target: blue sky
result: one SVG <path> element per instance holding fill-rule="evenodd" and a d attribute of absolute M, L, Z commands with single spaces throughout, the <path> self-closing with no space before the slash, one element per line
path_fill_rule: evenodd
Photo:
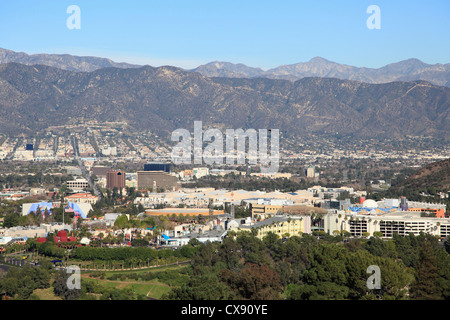
<path fill-rule="evenodd" d="M 361 67 L 378 67 L 409 58 L 417 58 L 427 63 L 450 63 L 450 0 L 409 1 L 355 0 L 278 1 L 222 0 L 159 1 L 145 0 L 114 1 L 96 0 L 24 0 L 14 1 L 0 0 L 0 47 L 28 53 L 62 53 L 108 57 L 115 61 L 159 66 L 169 64 L 189 69 L 214 60 L 234 62 L 267 69 L 281 65 L 307 61 L 316 56 L 320 56 L 329 60 Z M 370 15 L 365 12 L 370 4 L 381 8 L 381 30 L 369 30 L 365 24 Z M 78 5 L 81 11 L 81 30 L 69 30 L 65 24 L 70 15 L 66 11 L 69 5 Z"/>

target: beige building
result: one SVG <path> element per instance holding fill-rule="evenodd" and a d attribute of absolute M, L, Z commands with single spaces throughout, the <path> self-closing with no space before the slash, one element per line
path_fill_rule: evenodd
<path fill-rule="evenodd" d="M 257 204 L 251 204 L 251 217 L 254 219 L 258 218 L 263 219 L 264 219 L 270 215 L 274 215 L 282 211 L 283 205 L 277 205 Z"/>
<path fill-rule="evenodd" d="M 92 205 L 96 203 L 98 201 L 99 197 L 91 194 L 89 193 L 79 193 L 71 195 L 65 197 L 65 202 L 82 203 L 88 203 Z"/>
<path fill-rule="evenodd" d="M 67 181 L 67 187 L 70 189 L 78 190 L 83 189 L 85 189 L 89 187 L 89 184 L 87 180 L 82 178 L 78 179 L 72 180 L 71 181 Z"/>
<path fill-rule="evenodd" d="M 163 209 L 149 209 L 145 211 L 146 216 L 147 215 L 154 216 L 165 216 L 180 215 L 180 214 L 184 216 L 202 216 L 207 217 L 211 215 L 214 216 L 225 214 L 223 210 L 212 210 L 200 208 L 165 208 Z"/>
<path fill-rule="evenodd" d="M 252 223 L 246 225 L 242 225 L 235 231 L 251 231 L 252 229 L 256 230 L 257 234 L 256 236 L 260 239 L 264 238 L 270 231 L 280 237 L 287 236 L 299 236 L 303 233 L 311 234 L 311 217 L 307 215 L 303 216 L 295 216 L 283 215 L 281 216 L 275 216 L 258 222 Z"/>
<path fill-rule="evenodd" d="M 46 194 L 46 190 L 43 188 L 31 188 L 30 191 L 30 196 L 41 196 Z"/>
<path fill-rule="evenodd" d="M 160 171 L 137 171 L 137 189 L 142 190 L 148 189 L 153 190 L 155 187 L 159 189 L 160 188 L 168 190 L 174 190 L 179 188 L 179 185 L 177 177 L 170 174 L 166 172 Z"/>

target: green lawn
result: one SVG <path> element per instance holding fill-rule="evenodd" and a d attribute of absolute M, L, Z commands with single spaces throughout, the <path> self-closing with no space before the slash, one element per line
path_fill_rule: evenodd
<path fill-rule="evenodd" d="M 33 293 L 37 295 L 42 300 L 63 300 L 59 297 L 55 296 L 54 292 L 53 291 L 53 287 L 49 287 L 51 288 L 43 289 L 35 289 Z"/>
<path fill-rule="evenodd" d="M 139 273 L 137 274 L 156 271 L 162 271 L 170 269 L 179 269 L 188 266 L 188 264 L 183 264 L 181 265 L 175 265 L 156 267 L 143 269 L 137 270 L 124 270 L 108 271 L 104 272 L 106 277 L 114 274 L 129 273 Z M 85 273 L 90 273 L 91 271 L 87 272 L 82 272 Z"/>
<path fill-rule="evenodd" d="M 156 285 L 155 283 L 148 293 L 148 296 L 153 298 L 160 299 L 162 295 L 168 293 L 171 289 L 172 288 L 167 286 L 161 285 Z"/>
<path fill-rule="evenodd" d="M 139 282 L 131 280 L 132 281 L 112 281 L 108 280 L 94 279 L 102 286 L 108 288 L 126 289 L 129 288 L 134 289 L 134 292 L 151 297 L 156 299 L 160 299 L 162 295 L 170 291 L 171 287 L 167 286 L 167 285 L 160 282 L 156 279 L 146 282 Z"/>

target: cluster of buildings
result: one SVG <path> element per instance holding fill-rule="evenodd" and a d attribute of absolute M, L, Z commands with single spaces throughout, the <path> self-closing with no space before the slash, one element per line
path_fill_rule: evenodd
<path fill-rule="evenodd" d="M 160 237 L 160 243 L 171 246 L 182 246 L 194 238 L 200 241 L 220 241 L 231 231 L 247 231 L 252 232 L 261 239 L 270 232 L 278 235 L 282 238 L 305 233 L 311 234 L 315 231 L 322 231 L 330 235 L 345 234 L 355 237 L 363 237 L 378 236 L 385 239 L 392 238 L 394 234 L 404 235 L 426 233 L 442 238 L 447 238 L 450 234 L 450 218 L 445 216 L 445 205 L 408 201 L 403 197 L 399 199 L 387 199 L 377 202 L 373 200 L 362 198 L 359 204 L 351 204 L 349 199 L 343 200 L 327 199 L 322 202 L 322 207 L 312 206 L 301 202 L 296 204 L 293 200 L 268 198 L 246 199 L 246 203 L 250 208 L 251 216 L 246 218 L 234 218 L 233 209 L 230 214 L 219 212 L 209 212 L 210 221 L 204 225 L 181 224 L 173 230 L 167 231 Z M 163 210 L 147 210 L 146 213 L 151 215 L 162 214 L 178 214 L 183 212 L 175 209 L 167 209 Z M 203 215 L 207 216 L 208 212 L 205 210 Z"/>
<path fill-rule="evenodd" d="M 0 201 L 3 200 L 14 201 L 24 199 L 30 197 L 38 197 L 42 196 L 47 197 L 51 197 L 54 193 L 55 195 L 55 191 L 45 190 L 47 189 L 37 187 L 35 188 L 31 188 L 27 191 L 23 190 L 9 189 L 4 189 L 0 191 Z"/>
<path fill-rule="evenodd" d="M 25 140 L 18 146 L 20 137 L 0 137 L 0 160 L 9 157 L 14 160 L 36 161 L 43 160 L 49 160 L 72 161 L 74 156 L 72 138 L 75 137 L 78 142 L 79 155 L 84 158 L 107 159 L 113 161 L 127 161 L 156 159 L 165 160 L 170 160 L 172 146 L 168 144 L 156 134 L 149 132 L 135 132 L 127 137 L 122 129 L 127 127 L 127 123 L 77 119 L 77 121 L 63 126 L 48 126 L 45 132 L 39 132 L 40 139 L 32 138 Z M 443 146 L 438 154 L 434 148 L 422 149 L 413 146 L 422 145 L 414 140 L 409 141 L 412 147 L 393 149 L 388 142 L 378 142 L 372 139 L 362 140 L 335 140 L 313 135 L 302 139 L 284 137 L 280 147 L 280 161 L 301 160 L 307 163 L 316 163 L 316 161 L 348 158 L 355 159 L 373 159 L 379 161 L 397 159 L 429 162 L 450 157 L 450 148 Z M 306 175 L 310 178 L 317 177 L 318 173 L 312 165 L 306 169 Z"/>
<path fill-rule="evenodd" d="M 109 167 L 90 166 L 91 174 L 96 176 L 96 182 L 105 188 L 125 191 L 126 186 L 143 192 L 144 196 L 135 198 L 134 204 L 143 206 L 144 210 L 140 215 L 157 216 L 167 216 L 177 221 L 175 217 L 205 217 L 206 224 L 177 224 L 173 230 L 165 230 L 158 240 L 163 245 L 179 247 L 194 239 L 201 241 L 221 241 L 231 231 L 237 232 L 242 231 L 254 232 L 259 239 L 271 232 L 283 237 L 323 231 L 329 234 L 340 234 L 347 233 L 355 237 L 379 236 L 383 238 L 391 238 L 395 232 L 401 235 L 428 233 L 444 238 L 450 234 L 450 219 L 445 216 L 445 205 L 409 201 L 405 198 L 377 201 L 366 199 L 366 192 L 357 191 L 350 187 L 330 188 L 318 186 L 292 192 L 274 192 L 218 189 L 210 188 L 181 188 L 180 181 L 198 178 L 208 175 L 225 175 L 231 173 L 242 175 L 249 173 L 233 170 L 211 169 L 201 167 L 176 173 L 171 172 L 170 164 L 165 162 L 150 162 L 145 164 L 142 170 L 131 173 Z M 66 212 L 73 212 L 75 217 L 86 218 L 99 197 L 86 191 L 89 187 L 88 181 L 82 177 L 67 182 L 67 187 L 74 192 L 66 196 L 64 200 Z M 22 215 L 27 215 L 31 213 L 50 214 L 52 209 L 62 205 L 59 201 L 49 202 L 23 203 Z M 25 229 L 16 229 L 22 232 L 6 235 L 3 237 L 41 237 L 49 231 L 44 227 Z M 26 197 L 32 195 L 48 195 L 44 189 L 34 188 L 28 192 L 18 194 L 4 190 L 0 195 L 2 199 Z M 235 218 L 234 211 L 235 205 L 249 209 L 250 216 L 246 218 Z M 101 220 L 108 226 L 113 226 L 119 214 L 108 214 Z M 305 168 L 307 177 L 316 179 L 318 172 L 312 166 Z M 77 167 L 67 167 L 67 172 L 76 176 L 81 173 Z M 290 173 L 278 173 L 268 176 L 272 178 L 282 177 L 290 178 Z M 359 203 L 353 205 L 346 196 L 360 199 Z M 108 152 L 115 153 L 111 146 Z M 151 232 L 150 229 L 138 232 Z"/>
<path fill-rule="evenodd" d="M 156 193 L 159 190 L 175 190 L 180 187 L 180 183 L 176 175 L 170 172 L 170 164 L 166 163 L 148 163 L 144 165 L 143 170 L 132 173 L 127 173 L 122 170 L 117 170 L 107 167 L 103 167 L 95 166 L 91 168 L 91 173 L 97 177 L 97 183 L 103 187 L 111 190 L 115 188 L 122 190 L 126 187 L 131 187 L 137 190 L 151 190 Z"/>
<path fill-rule="evenodd" d="M 32 196 L 30 192 L 30 191 L 13 190 L 3 189 L 0 193 L 0 200 L 4 200 L 13 201 L 19 200 Z"/>
<path fill-rule="evenodd" d="M 73 148 L 69 137 L 65 136 L 56 136 L 49 133 L 38 140 L 37 139 L 19 140 L 19 137 L 4 137 L 3 141 L 0 145 L 0 160 L 10 159 L 16 161 L 47 161 L 64 160 L 66 159 L 71 161 L 74 155 Z"/>
<path fill-rule="evenodd" d="M 430 143 L 419 137 L 404 137 L 402 143 L 404 147 L 392 147 L 393 140 L 384 139 L 383 141 L 378 141 L 370 138 L 366 139 L 330 139 L 330 137 L 323 137 L 316 135 L 312 135 L 301 140 L 295 137 L 284 137 L 283 145 L 284 153 L 280 151 L 280 155 L 284 154 L 285 160 L 301 160 L 307 163 L 315 164 L 333 160 L 340 161 L 347 159 L 354 159 L 358 160 L 369 159 L 377 161 L 399 161 L 417 165 L 417 167 L 421 167 L 427 163 L 446 159 L 450 157 L 450 149 L 448 145 L 442 144 L 439 148 L 431 147 L 427 149 L 419 146 Z M 396 144 L 399 141 L 395 140 Z"/>
<path fill-rule="evenodd" d="M 53 202 L 48 202 L 44 201 L 32 203 L 24 203 L 22 206 L 22 215 L 25 216 L 31 213 L 36 214 L 40 214 L 46 217 L 52 214 L 52 209 L 61 207 L 63 205 L 65 213 L 73 213 L 75 218 L 81 218 L 86 219 L 89 213 L 92 209 L 92 205 L 84 197 L 85 194 L 83 194 L 78 198 L 79 202 L 75 202 L 67 201 L 67 205 L 64 205 L 59 201 Z"/>
<path fill-rule="evenodd" d="M 141 204 L 146 208 L 152 208 L 157 206 L 178 207 L 192 207 L 196 208 L 219 207 L 233 204 L 238 205 L 245 203 L 249 205 L 260 204 L 264 202 L 269 202 L 273 204 L 296 204 L 313 205 L 316 199 L 311 192 L 304 190 L 299 190 L 291 193 L 258 191 L 236 190 L 217 189 L 211 188 L 198 188 L 194 189 L 186 188 L 178 190 L 160 193 L 150 193 L 145 197 L 138 197 L 134 200 L 135 204 Z"/>
<path fill-rule="evenodd" d="M 21 141 L 19 137 L 0 137 L 0 159 L 9 159 L 19 161 L 73 161 L 75 153 L 73 149 L 73 138 L 76 138 L 78 151 L 80 157 L 85 158 L 97 159 L 99 158 L 113 160 L 126 161 L 138 159 L 143 160 L 161 157 L 166 158 L 170 158 L 170 148 L 155 135 L 144 133 L 136 135 L 132 137 L 124 137 L 122 130 L 125 124 L 120 122 L 109 122 L 99 123 L 96 121 L 88 121 L 84 122 L 80 120 L 75 124 L 63 126 L 49 126 L 39 139 L 32 138 Z M 68 130 L 72 133 L 67 134 Z"/>
<path fill-rule="evenodd" d="M 181 189 L 181 181 L 188 181 L 194 179 L 198 179 L 208 175 L 217 176 L 222 176 L 233 173 L 237 175 L 247 175 L 245 171 L 217 169 L 210 169 L 206 167 L 199 167 L 191 169 L 182 170 L 178 172 L 171 172 L 171 164 L 163 162 L 150 162 L 144 165 L 143 170 L 139 170 L 133 173 L 129 173 L 122 170 L 117 170 L 109 167 L 93 166 L 91 169 L 92 174 L 97 178 L 97 182 L 101 187 L 111 189 L 116 188 L 120 190 L 126 187 L 131 187 L 137 190 L 154 192 L 169 191 L 175 191 Z M 275 179 L 278 178 L 291 178 L 291 173 L 275 173 L 271 174 L 257 173 L 249 173 L 253 176 L 263 176 Z M 70 186 L 85 184 L 88 182 L 84 179 L 78 179 L 70 182 Z"/>
<path fill-rule="evenodd" d="M 62 230 L 66 230 L 70 232 L 74 229 L 72 227 L 70 224 L 52 223 L 48 223 L 44 224 L 40 224 L 39 226 L 31 226 L 23 227 L 19 226 L 10 228 L 0 228 L 0 245 L 12 244 L 16 242 L 23 242 L 30 238 L 43 238 L 47 237 L 49 233 L 56 233 Z"/>
<path fill-rule="evenodd" d="M 197 168 L 182 170 L 176 173 L 176 175 L 180 181 L 189 181 L 194 179 L 199 179 L 208 175 L 215 176 L 224 176 L 228 174 L 234 174 L 238 176 L 246 176 L 247 174 L 250 176 L 264 177 L 274 179 L 281 178 L 285 178 L 290 179 L 293 175 L 290 173 L 283 173 L 279 172 L 275 173 L 262 173 L 258 172 L 248 173 L 245 171 L 236 170 L 232 169 L 210 169 L 206 167 L 195 167 Z"/>
<path fill-rule="evenodd" d="M 403 197 L 399 199 L 387 199 L 377 202 L 370 199 L 362 201 L 357 205 L 352 205 L 345 208 L 334 209 L 330 209 L 324 219 L 323 229 L 326 233 L 333 234 L 347 232 L 355 237 L 379 235 L 384 238 L 391 238 L 395 232 L 401 235 L 428 233 L 443 238 L 450 236 L 450 218 L 445 216 L 445 212 L 446 206 L 442 204 L 434 204 L 409 201 Z"/>
<path fill-rule="evenodd" d="M 257 221 L 251 217 L 243 218 L 235 218 L 233 214 L 215 213 L 213 218 L 203 225 L 193 224 L 182 224 L 178 225 L 172 230 L 165 230 L 162 235 L 158 237 L 158 242 L 163 245 L 177 247 L 188 244 L 191 239 L 195 239 L 201 242 L 212 242 L 217 241 L 221 242 L 231 231 L 235 234 L 239 232 L 255 232 L 256 237 L 261 239 L 271 232 L 281 237 L 298 236 L 304 233 L 311 233 L 311 216 L 304 215 L 277 214 L 272 217 L 262 220 Z"/>
<path fill-rule="evenodd" d="M 445 205 L 408 201 L 404 198 L 376 201 L 362 198 L 359 204 L 353 204 L 348 200 L 318 199 L 314 192 L 305 190 L 291 193 L 274 193 L 206 189 L 187 192 L 180 191 L 164 194 L 152 194 L 153 198 L 136 198 L 137 203 L 145 204 L 147 209 L 138 216 L 169 216 L 175 223 L 173 229 L 163 231 L 158 237 L 158 244 L 171 247 L 179 247 L 186 244 L 193 238 L 201 242 L 211 241 L 221 241 L 231 232 L 251 232 L 261 239 L 270 232 L 276 234 L 281 238 L 321 231 L 331 235 L 345 234 L 355 237 L 364 237 L 377 236 L 387 239 L 392 237 L 395 233 L 402 235 L 428 233 L 444 239 L 450 235 L 450 218 L 445 216 Z M 72 231 L 71 225 L 43 224 L 38 227 L 18 227 L 0 230 L 0 244 L 31 237 L 44 238 L 48 233 L 63 230 Z M 152 229 L 138 230 L 113 230 L 114 222 L 122 214 L 116 213 L 109 213 L 100 219 L 87 219 L 86 224 L 92 227 L 100 222 L 108 229 L 92 229 L 94 237 L 101 233 L 113 232 L 115 236 L 121 233 L 129 242 L 135 233 L 144 234 L 152 233 Z M 34 212 L 50 212 L 56 204 L 48 202 L 23 204 L 22 215 Z M 151 205 L 170 200 L 185 204 L 190 199 L 193 207 L 184 208 L 171 206 L 163 209 L 156 209 Z M 251 216 L 244 218 L 235 218 L 235 209 L 236 205 L 248 207 Z M 84 206 L 90 207 L 89 203 L 70 203 L 65 209 L 77 212 Z M 211 203 L 228 205 L 229 210 L 211 209 Z M 205 222 L 199 223 L 199 219 L 176 219 L 180 216 L 196 218 L 203 216 Z M 180 221 L 192 221 L 184 224 Z M 84 195 L 79 195 L 81 202 Z M 83 216 L 81 212 L 77 216 Z"/>

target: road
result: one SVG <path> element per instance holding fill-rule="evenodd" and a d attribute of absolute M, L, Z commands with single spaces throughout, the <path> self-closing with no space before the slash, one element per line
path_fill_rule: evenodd
<path fill-rule="evenodd" d="M 22 144 L 24 139 L 23 137 L 19 137 L 16 144 L 11 152 L 12 153 L 10 153 L 6 156 L 5 160 L 12 160 L 14 157 L 14 155 L 16 151 Z"/>
<path fill-rule="evenodd" d="M 78 163 L 82 173 L 82 175 L 88 182 L 90 186 L 94 191 L 94 195 L 98 196 L 103 197 L 103 195 L 99 189 L 97 187 L 92 181 L 89 171 L 87 170 L 86 169 L 79 155 L 78 143 L 77 138 L 74 134 L 72 137 L 72 144 L 74 152 L 74 157 L 75 159 Z"/>
<path fill-rule="evenodd" d="M 7 265 L 0 264 L 0 270 L 5 271 L 3 272 L 8 272 L 8 271 L 10 267 L 11 266 Z"/>

